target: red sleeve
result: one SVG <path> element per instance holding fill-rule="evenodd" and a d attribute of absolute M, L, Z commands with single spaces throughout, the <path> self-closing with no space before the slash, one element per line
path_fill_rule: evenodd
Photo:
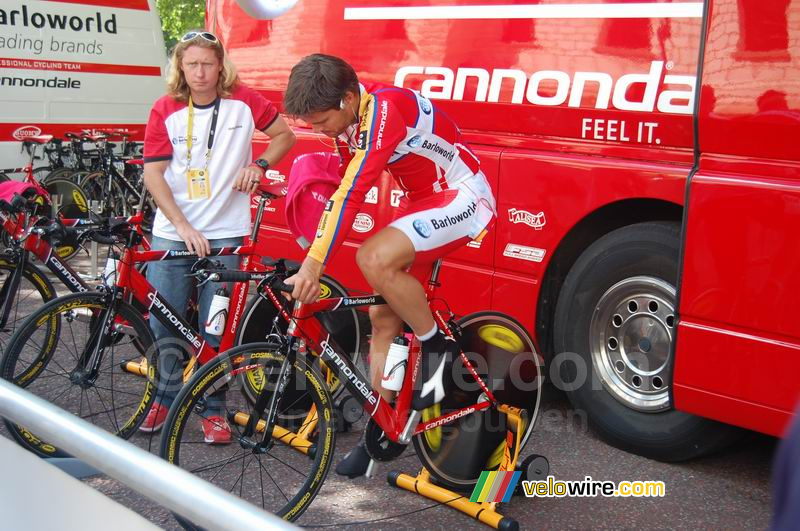
<path fill-rule="evenodd" d="M 264 131 L 269 128 L 279 115 L 278 111 L 274 104 L 268 100 L 259 92 L 241 84 L 237 92 L 241 92 L 238 96 L 250 107 L 252 114 L 256 130 Z"/>
<path fill-rule="evenodd" d="M 357 213 L 361 210 L 365 195 L 386 168 L 395 148 L 405 136 L 406 132 L 405 122 L 401 114 L 388 99 L 372 94 L 367 112 L 363 115 L 359 130 L 355 154 L 348 163 L 339 187 L 330 199 L 320 220 L 316 237 L 307 255 L 324 264 L 329 262 L 348 235 Z"/>
<path fill-rule="evenodd" d="M 151 110 L 145 133 L 144 149 L 143 156 L 145 162 L 152 162 L 166 160 L 172 159 L 173 149 L 169 137 L 163 113 L 163 109 L 162 100 L 159 100 Z"/>

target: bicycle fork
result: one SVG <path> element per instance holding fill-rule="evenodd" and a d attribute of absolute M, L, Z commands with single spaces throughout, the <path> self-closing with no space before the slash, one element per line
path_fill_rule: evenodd
<path fill-rule="evenodd" d="M 98 318 L 98 325 L 92 329 L 88 342 L 79 357 L 76 366 L 70 373 L 70 380 L 75 384 L 87 387 L 94 384 L 99 374 L 105 348 L 109 345 L 113 345 L 113 327 L 117 310 L 117 290 L 115 287 L 109 294 L 111 299 L 109 304 L 105 305 Z"/>
<path fill-rule="evenodd" d="M 289 383 L 292 367 L 297 356 L 298 340 L 290 341 L 279 371 L 275 391 L 270 394 L 267 387 L 268 378 L 264 380 L 265 384 L 258 396 L 252 413 L 247 420 L 242 434 L 241 443 L 243 447 L 252 449 L 254 453 L 267 453 L 273 444 L 273 433 L 276 429 L 277 409 L 284 392 Z M 260 430 L 263 434 L 260 442 L 255 442 L 255 433 Z M 268 405 L 268 417 L 260 421 Z M 282 434 L 278 432 L 278 438 L 283 439 Z"/>

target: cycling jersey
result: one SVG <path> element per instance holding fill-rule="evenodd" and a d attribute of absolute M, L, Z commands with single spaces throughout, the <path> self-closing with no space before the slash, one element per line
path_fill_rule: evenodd
<path fill-rule="evenodd" d="M 364 197 L 384 170 L 388 170 L 406 193 L 406 200 L 412 205 L 448 190 L 455 190 L 465 182 L 478 181 L 484 184 L 476 187 L 487 193 L 475 198 L 475 208 L 468 212 L 484 222 L 482 229 L 490 222 L 494 214 L 494 200 L 480 168 L 479 161 L 462 140 L 460 131 L 451 119 L 432 104 L 430 100 L 413 90 L 378 84 L 360 85 L 359 123 L 351 126 L 337 139 L 336 146 L 342 161 L 340 166 L 341 184 L 329 201 L 321 218 L 314 241 L 308 255 L 323 264 L 327 263 L 345 239 L 356 215 L 364 204 Z M 471 236 L 476 237 L 481 231 L 468 230 Z"/>
<path fill-rule="evenodd" d="M 216 239 L 248 235 L 251 229 L 250 196 L 233 189 L 233 184 L 240 170 L 252 162 L 252 137 L 255 130 L 266 131 L 279 116 L 276 107 L 255 90 L 240 84 L 234 90 L 231 96 L 220 101 L 211 157 L 206 168 L 210 176 L 210 197 L 191 200 L 187 177 L 188 153 L 187 138 L 189 110 L 187 102 L 180 102 L 169 96 L 163 96 L 153 106 L 145 133 L 144 162 L 170 161 L 163 175 L 172 192 L 175 202 L 191 225 L 209 239 Z M 207 150 L 215 103 L 204 105 L 194 105 L 192 154 L 191 159 L 196 166 L 203 167 Z M 155 217 L 152 233 L 156 236 L 175 241 L 181 240 L 175 228 L 159 208 Z"/>

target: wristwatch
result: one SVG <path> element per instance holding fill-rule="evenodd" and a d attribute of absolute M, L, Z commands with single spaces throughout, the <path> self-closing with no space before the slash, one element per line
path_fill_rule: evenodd
<path fill-rule="evenodd" d="M 263 170 L 265 174 L 268 170 L 270 166 L 269 162 L 267 160 L 259 158 L 254 161 L 253 164 L 257 166 Z"/>

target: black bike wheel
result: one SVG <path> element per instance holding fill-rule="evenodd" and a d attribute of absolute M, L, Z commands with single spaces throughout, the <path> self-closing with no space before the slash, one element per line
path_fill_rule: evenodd
<path fill-rule="evenodd" d="M 48 182 L 45 187 L 48 193 L 52 196 L 58 196 L 60 200 L 60 205 L 58 213 L 61 217 L 69 219 L 86 218 L 90 216 L 88 198 L 80 187 L 71 181 L 64 179 L 55 179 Z"/>
<path fill-rule="evenodd" d="M 323 313 L 318 316 L 320 320 L 344 352 L 349 353 L 352 361 L 359 362 L 361 346 L 361 326 L 355 309 Z M 261 297 L 257 297 L 249 304 L 239 327 L 235 344 L 239 345 L 248 343 L 265 341 L 272 328 L 272 323 L 278 312 L 271 302 Z M 325 275 L 320 279 L 321 289 L 321 299 L 347 296 L 346 290 L 334 279 Z M 255 371 L 246 375 L 251 379 L 243 381 L 243 390 L 248 398 L 252 401 L 263 385 L 263 375 Z M 323 366 L 322 372 L 335 399 L 345 390 L 337 378 Z M 277 329 L 280 334 L 285 334 L 288 325 L 282 318 Z M 282 421 L 302 421 L 302 416 L 297 419 L 282 418 Z"/>
<path fill-rule="evenodd" d="M 103 171 L 96 171 L 86 176 L 81 183 L 81 187 L 90 201 L 98 201 L 101 206 L 101 212 L 105 215 L 124 217 L 130 215 L 129 205 L 119 184 L 112 180 L 110 193 L 108 189 L 108 183 L 109 175 Z"/>
<path fill-rule="evenodd" d="M 93 376 L 78 359 L 102 321 L 98 318 L 110 304 L 111 296 L 104 292 L 86 292 L 66 295 L 53 300 L 29 316 L 19 327 L 0 361 L 0 376 L 91 423 L 123 438 L 129 438 L 144 420 L 155 395 L 157 353 L 149 327 L 138 311 L 125 302 L 118 301 L 112 330 L 100 344 L 100 361 L 97 374 Z M 40 456 L 49 457 L 64 457 L 69 455 L 22 427 L 5 419 L 6 428 L 21 445 Z M 149 371 L 146 378 L 122 369 L 125 361 L 147 357 Z"/>
<path fill-rule="evenodd" d="M 287 520 L 295 520 L 306 510 L 325 480 L 333 456 L 335 437 L 331 397 L 317 368 L 309 364 L 305 358 L 298 358 L 290 368 L 291 380 L 303 396 L 307 395 L 313 406 L 311 414 L 306 407 L 298 407 L 297 393 L 284 394 L 277 404 L 277 415 L 293 414 L 299 409 L 308 414 L 308 420 L 300 429 L 291 432 L 276 426 L 270 444 L 260 452 L 254 445 L 263 439 L 263 427 L 251 437 L 244 437 L 246 421 L 253 413 L 253 407 L 240 391 L 240 374 L 257 369 L 268 373 L 279 372 L 286 358 L 279 345 L 267 343 L 255 343 L 236 347 L 219 355 L 201 367 L 181 391 L 172 406 L 164 427 L 161 450 L 161 457 L 254 504 Z M 217 399 L 224 390 L 224 404 L 222 414 L 230 424 L 233 444 L 205 446 L 201 423 L 207 417 L 221 414 L 208 408 L 208 399 L 213 394 Z M 275 387 L 268 384 L 263 391 L 271 401 Z M 178 517 L 184 527 L 195 528 L 190 523 Z M 301 434 L 315 433 L 312 442 Z M 258 422 L 270 414 L 267 410 Z"/>
<path fill-rule="evenodd" d="M 36 179 L 42 186 L 46 186 L 51 181 L 57 179 L 70 179 L 70 175 L 75 171 L 71 168 L 64 167 L 53 170 L 47 166 L 33 170 L 33 174 Z"/>
<path fill-rule="evenodd" d="M 524 410 L 526 420 L 521 446 L 526 444 L 536 420 L 540 399 L 540 360 L 532 340 L 524 327 L 511 317 L 498 312 L 485 311 L 467 315 L 458 321 L 461 331 L 459 343 L 470 363 L 500 403 Z M 463 417 L 447 425 L 429 430 L 414 437 L 413 444 L 422 463 L 440 485 L 459 491 L 469 491 L 474 488 L 482 471 L 496 469 L 502 460 L 507 430 L 506 417 L 494 407 Z M 482 393 L 480 387 L 460 361 L 456 360 L 453 370 L 455 386 L 441 404 L 423 411 L 423 420 L 430 420 L 448 412 L 467 407 L 478 402 Z"/>
<path fill-rule="evenodd" d="M 0 350 L 4 351 L 16 329 L 28 315 L 49 301 L 55 298 L 57 294 L 55 288 L 48 278 L 34 266 L 26 263 L 17 289 L 12 292 L 11 287 L 12 277 L 17 267 L 17 263 L 9 257 L 0 257 L 0 320 L 2 316 L 2 311 L 6 305 L 10 306 L 7 320 L 0 331 Z"/>

